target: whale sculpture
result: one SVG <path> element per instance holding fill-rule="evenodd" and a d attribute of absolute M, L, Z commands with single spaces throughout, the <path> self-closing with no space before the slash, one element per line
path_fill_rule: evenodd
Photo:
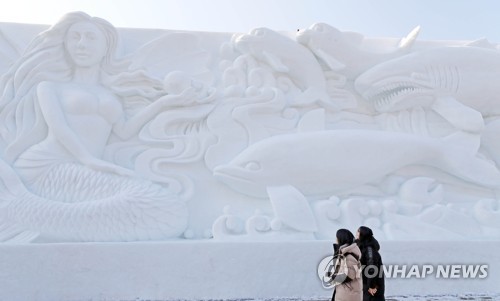
<path fill-rule="evenodd" d="M 461 144 L 463 140 L 460 133 L 451 136 L 446 139 L 437 139 L 407 134 L 372 130 L 328 130 L 275 136 L 263 140 L 252 145 L 243 151 L 228 163 L 214 168 L 214 176 L 236 191 L 255 197 L 266 197 L 266 188 L 272 186 L 292 185 L 305 195 L 328 197 L 379 180 L 383 177 L 404 167 L 415 165 L 422 165 L 436 168 L 462 179 L 484 187 L 495 188 L 500 187 L 500 172 L 490 162 L 477 158 L 474 146 L 467 150 L 463 145 L 454 146 L 455 140 Z"/>

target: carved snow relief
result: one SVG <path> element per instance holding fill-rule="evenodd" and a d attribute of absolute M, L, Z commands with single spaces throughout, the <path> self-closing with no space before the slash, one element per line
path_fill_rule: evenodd
<path fill-rule="evenodd" d="M 126 241 L 180 239 L 209 239 L 233 241 L 334 239 L 335 230 L 343 226 L 354 230 L 361 225 L 371 226 L 379 237 L 388 240 L 423 240 L 500 239 L 499 205 L 500 163 L 498 86 L 495 81 L 500 77 L 500 51 L 497 45 L 484 40 L 467 42 L 418 41 L 419 26 L 402 38 L 370 38 L 319 23 L 298 32 L 278 32 L 264 27 L 236 34 L 117 29 L 104 20 L 79 12 L 69 13 L 50 28 L 0 23 L 1 82 L 0 119 L 0 241 L 7 243 L 78 241 Z"/>

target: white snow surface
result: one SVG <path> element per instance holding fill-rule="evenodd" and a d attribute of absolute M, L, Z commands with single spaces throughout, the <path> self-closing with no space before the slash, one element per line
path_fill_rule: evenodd
<path fill-rule="evenodd" d="M 138 300 L 328 300 L 332 291 L 322 287 L 317 270 L 318 263 L 332 252 L 332 241 L 274 242 L 221 242 L 206 240 L 139 243 L 75 243 L 8 245 L 0 245 L 0 300 L 11 301 L 41 300 L 56 301 L 96 300 L 101 301 Z M 386 279 L 386 296 L 391 300 L 500 300 L 500 241 L 450 242 L 407 242 L 381 241 L 381 252 L 385 265 L 420 265 L 479 264 L 488 266 L 488 276 L 482 279 L 437 279 L 434 274 L 421 278 L 415 277 Z"/>

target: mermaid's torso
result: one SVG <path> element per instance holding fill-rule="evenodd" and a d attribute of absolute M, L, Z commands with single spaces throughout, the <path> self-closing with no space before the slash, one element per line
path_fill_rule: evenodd
<path fill-rule="evenodd" d="M 111 132 L 114 123 L 119 118 L 121 111 L 121 106 L 117 98 L 106 89 L 96 85 L 88 86 L 71 83 L 50 83 L 58 97 L 59 103 L 54 104 L 54 110 L 61 110 L 64 116 L 64 123 L 85 150 L 97 158 L 101 158 Z M 47 176 L 54 177 L 54 168 L 59 169 L 59 175 L 63 165 L 85 168 L 76 157 L 67 150 L 61 137 L 55 132 L 60 129 L 51 128 L 49 124 L 47 137 L 40 142 L 31 146 L 16 159 L 14 166 L 26 186 L 35 193 L 44 196 L 46 188 L 41 186 Z"/>

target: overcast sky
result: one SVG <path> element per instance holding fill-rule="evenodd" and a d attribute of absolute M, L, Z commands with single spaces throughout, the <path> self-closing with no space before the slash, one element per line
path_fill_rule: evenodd
<path fill-rule="evenodd" d="M 317 22 L 324 22 L 345 31 L 356 31 L 370 37 L 397 37 L 404 36 L 416 26 L 421 24 L 419 39 L 434 40 L 473 40 L 485 37 L 494 42 L 500 42 L 500 1 L 496 0 L 78 0 L 0 0 L 0 22 L 8 22 L 45 24 L 53 24 L 66 12 L 78 10 L 106 19 L 118 27 L 160 28 L 199 31 L 234 32 L 247 32 L 253 28 L 266 27 L 280 31 L 293 31 L 299 28 L 305 28 Z"/>

